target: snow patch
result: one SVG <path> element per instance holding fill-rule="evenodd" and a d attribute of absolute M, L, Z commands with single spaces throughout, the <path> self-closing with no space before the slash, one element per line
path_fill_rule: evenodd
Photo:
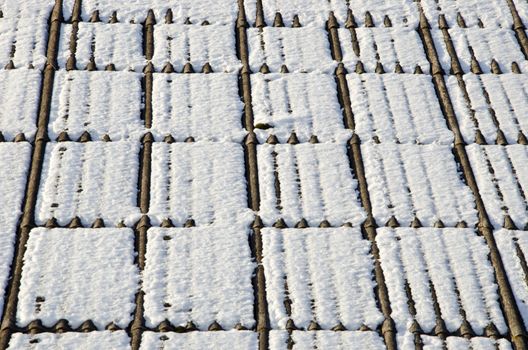
<path fill-rule="evenodd" d="M 370 331 L 344 331 L 340 332 L 330 331 L 293 331 L 291 335 L 293 342 L 292 350 L 337 349 L 341 350 L 350 349 L 358 349 L 381 350 L 386 349 L 383 340 L 378 333 Z M 270 350 L 283 350 L 290 349 L 288 346 L 288 340 L 289 336 L 287 331 L 272 330 L 269 335 Z"/>
<path fill-rule="evenodd" d="M 164 333 L 144 332 L 142 339 L 142 343 L 140 349 L 145 350 L 155 349 L 174 350 L 184 349 L 193 350 L 257 350 L 258 346 L 257 333 L 250 331 L 223 331 L 219 332 L 201 332 L 179 333 L 168 332 Z"/>
<path fill-rule="evenodd" d="M 470 339 L 459 337 L 449 336 L 445 341 L 438 337 L 426 335 L 422 335 L 421 337 L 423 344 L 423 350 L 500 350 L 512 350 L 512 345 L 507 339 L 496 339 L 481 337 L 474 337 Z M 403 350 L 408 350 L 415 349 L 414 344 L 412 346 Z"/>
<path fill-rule="evenodd" d="M 130 339 L 125 331 L 98 331 L 100 332 L 78 333 L 74 332 L 61 334 L 45 333 L 30 335 L 31 334 L 14 333 L 11 338 L 8 350 L 46 350 L 50 349 L 73 350 L 83 349 L 84 350 L 98 350 L 102 349 L 121 350 L 126 350 L 130 349 Z"/>
<path fill-rule="evenodd" d="M 46 56 L 48 32 L 47 17 L 41 17 L 25 16 L 20 18 L 0 18 L 0 65 L 3 69 L 12 59 L 15 68 L 29 68 L 33 67 L 40 70 L 44 68 L 47 60 Z"/>

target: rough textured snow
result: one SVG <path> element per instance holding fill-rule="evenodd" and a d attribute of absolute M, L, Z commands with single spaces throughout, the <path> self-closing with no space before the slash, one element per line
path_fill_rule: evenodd
<path fill-rule="evenodd" d="M 512 345 L 507 339 L 499 339 L 497 340 L 489 338 L 479 337 L 468 339 L 460 337 L 449 336 L 445 341 L 438 337 L 426 335 L 422 335 L 421 337 L 423 344 L 423 350 L 512 350 Z M 415 349 L 414 345 L 411 347 L 404 349 Z"/>
<path fill-rule="evenodd" d="M 469 73 L 463 76 L 470 101 L 466 100 L 456 78 L 452 76 L 447 79 L 447 83 L 451 100 L 454 106 L 460 128 L 466 143 L 475 143 L 475 133 L 478 128 L 488 144 L 495 144 L 497 137 L 497 131 L 502 131 L 508 143 L 515 144 L 521 131 L 528 136 L 528 106 L 525 102 L 528 98 L 528 80 L 524 74 L 505 74 L 497 75 L 491 74 L 477 75 Z"/>
<path fill-rule="evenodd" d="M 492 60 L 495 59 L 503 73 L 512 72 L 511 66 L 514 61 L 518 64 L 522 72 L 528 72 L 528 64 L 518 44 L 513 31 L 509 29 L 485 28 L 453 28 L 448 30 L 461 67 L 464 73 L 471 73 L 471 67 L 472 51 L 483 73 L 490 73 Z M 441 64 L 446 74 L 451 70 L 451 58 L 447 51 L 441 30 L 431 30 L 436 50 L 439 56 Z"/>
<path fill-rule="evenodd" d="M 0 238 L 0 313 L 3 309 L 4 299 L 4 293 L 10 272 L 10 268 L 13 257 L 14 245 L 17 228 L 17 223 L 22 211 L 22 203 L 24 196 L 27 175 L 31 150 L 31 145 L 25 143 L 0 143 L 0 165 L 4 171 L 0 171 L 0 200 L 2 204 L 0 208 L 0 223 L 2 230 Z"/>
<path fill-rule="evenodd" d="M 138 23 L 143 23 L 147 16 L 149 9 L 153 10 L 157 23 L 163 23 L 167 10 L 172 9 L 174 23 L 183 24 L 188 18 L 191 23 L 201 23 L 205 20 L 217 24 L 233 24 L 237 17 L 238 8 L 236 0 L 211 1 L 205 0 L 82 0 L 82 19 L 87 22 L 94 11 L 98 11 L 100 17 L 103 22 L 108 22 L 111 17 L 113 12 L 116 11 L 119 22 L 129 23 L 131 21 Z M 70 19 L 73 11 L 74 0 L 63 1 L 63 14 L 66 20 Z"/>
<path fill-rule="evenodd" d="M 36 209 L 36 220 L 38 224 L 43 224 L 53 216 L 61 226 L 68 224 L 75 216 L 79 216 L 84 226 L 89 226 L 98 218 L 102 218 L 107 226 L 116 225 L 122 221 L 127 225 L 133 225 L 140 215 L 137 205 L 137 188 L 139 168 L 139 142 L 99 142 L 78 143 L 70 142 L 51 143 L 47 145 Z"/>
<path fill-rule="evenodd" d="M 526 282 L 526 272 L 523 266 L 526 262 L 526 258 L 528 255 L 528 237 L 525 231 L 516 231 L 501 229 L 493 233 L 507 274 L 508 280 L 512 288 L 513 294 L 523 320 L 525 324 L 528 322 L 528 286 Z"/>
<path fill-rule="evenodd" d="M 53 8 L 55 1 L 53 0 L 40 0 L 37 2 L 31 0 L 29 1 L 24 1 L 0 0 L 0 9 L 3 18 L 27 18 L 31 17 L 33 19 L 37 18 L 41 18 L 47 20 Z M 71 1 L 73 0 L 66 0 Z"/>
<path fill-rule="evenodd" d="M 260 214 L 265 225 L 271 225 L 281 217 L 288 226 L 292 227 L 303 218 L 312 226 L 318 226 L 323 220 L 327 220 L 335 227 L 347 222 L 357 225 L 361 224 L 367 216 L 359 202 L 357 192 L 357 182 L 353 177 L 345 146 L 333 144 L 311 144 L 305 143 L 297 145 L 281 144 L 274 145 L 266 144 L 257 146 L 259 183 L 260 189 Z"/>
<path fill-rule="evenodd" d="M 344 129 L 342 112 L 338 100 L 336 83 L 333 76 L 324 74 L 307 74 L 303 73 L 281 74 L 264 74 L 258 73 L 251 76 L 252 105 L 254 114 L 255 131 L 260 142 L 264 142 L 270 134 L 276 135 L 280 143 L 286 143 L 291 133 L 295 132 L 300 142 L 308 142 L 312 135 L 316 135 L 320 142 L 346 142 L 351 136 L 351 131 Z"/>
<path fill-rule="evenodd" d="M 17 134 L 23 133 L 27 139 L 33 139 L 36 131 L 36 124 L 39 102 L 41 75 L 39 71 L 32 69 L 17 69 L 13 70 L 0 70 L 0 130 L 5 139 L 9 141 L 13 140 Z"/>
<path fill-rule="evenodd" d="M 338 29 L 343 57 L 343 62 L 349 72 L 353 72 L 356 68 L 356 64 L 361 61 L 366 72 L 374 73 L 378 62 L 382 64 L 385 72 L 394 72 L 398 62 L 405 73 L 413 73 L 418 65 L 425 73 L 429 73 L 429 63 L 424 52 L 423 45 L 417 31 L 411 28 L 360 28 L 352 29 L 356 34 L 357 39 L 354 38 L 351 30 L 344 28 Z"/>
<path fill-rule="evenodd" d="M 206 63 L 209 63 L 214 72 L 235 72 L 242 66 L 236 55 L 234 26 L 202 25 L 193 25 L 161 24 L 154 27 L 154 54 L 152 61 L 158 71 L 161 71 L 166 63 L 170 62 L 177 72 L 181 72 L 185 64 L 190 62 L 195 70 L 199 72 Z"/>
<path fill-rule="evenodd" d="M 142 26 L 138 24 L 118 23 L 111 24 L 103 23 L 90 23 L 80 22 L 77 37 L 76 51 L 75 54 L 77 69 L 84 69 L 93 57 L 98 70 L 104 70 L 108 64 L 114 64 L 116 70 L 131 70 L 141 72 L 146 64 L 145 58 L 143 55 L 143 39 Z M 62 24 L 61 29 L 58 57 L 57 58 L 60 68 L 65 68 L 67 60 L 71 55 L 70 46 L 72 25 L 66 24 Z"/>
<path fill-rule="evenodd" d="M 125 331 L 99 331 L 101 332 L 78 333 L 65 333 L 61 334 L 45 333 L 31 335 L 18 333 L 13 334 L 8 349 L 13 350 L 47 350 L 51 349 L 70 350 L 98 350 L 102 349 L 111 350 L 126 350 L 130 349 L 130 339 Z"/>
<path fill-rule="evenodd" d="M 361 349 L 376 350 L 385 350 L 386 348 L 381 337 L 376 332 L 368 331 L 344 331 L 340 332 L 328 331 L 292 331 L 291 338 L 294 343 L 291 349 L 296 350 L 328 349 L 337 350 Z M 289 335 L 287 331 L 282 331 L 272 330 L 269 335 L 270 350 L 284 350 L 289 349 L 288 342 Z"/>
<path fill-rule="evenodd" d="M 113 140 L 132 138 L 139 140 L 143 130 L 143 122 L 141 118 L 141 104 L 142 92 L 141 81 L 142 75 L 138 73 L 126 72 L 107 72 L 67 71 L 61 70 L 55 74 L 53 96 L 48 133 L 51 139 L 55 139 L 62 131 L 66 131 L 72 140 L 77 140 L 85 130 L 89 132 L 93 140 L 100 140 L 106 133 Z"/>
<path fill-rule="evenodd" d="M 364 324 L 374 330 L 384 319 L 377 307 L 374 292 L 375 283 L 373 279 L 373 260 L 370 254 L 370 243 L 362 238 L 360 228 L 333 228 L 282 229 L 268 228 L 262 229 L 263 251 L 263 263 L 266 276 L 266 293 L 271 327 L 284 329 L 290 317 L 297 327 L 306 329 L 313 320 L 323 329 L 328 330 L 340 323 L 348 330 L 357 330 Z M 291 302 L 291 316 L 285 306 L 287 297 Z"/>
<path fill-rule="evenodd" d="M 16 68 L 24 68 L 33 67 L 42 70 L 46 62 L 46 53 L 48 32 L 47 31 L 47 18 L 40 17 L 25 16 L 21 18 L 0 18 L 0 67 L 4 67 L 12 60 Z"/>
<path fill-rule="evenodd" d="M 61 319 L 67 319 L 71 327 L 76 328 L 89 318 L 100 331 L 112 322 L 123 329 L 131 322 L 135 304 L 135 294 L 138 288 L 139 276 L 137 267 L 134 263 L 134 232 L 130 229 L 107 228 L 97 229 L 53 229 L 38 228 L 31 230 L 24 261 L 17 313 L 17 325 L 24 326 L 36 319 L 40 319 L 44 326 L 51 327 Z"/>
<path fill-rule="evenodd" d="M 458 27 L 457 17 L 460 15 L 463 19 L 466 27 L 479 27 L 482 25 L 487 28 L 491 28 L 496 27 L 508 29 L 512 26 L 513 20 L 506 0 L 490 0 L 486 1 L 476 0 L 422 0 L 421 5 L 430 25 L 434 27 L 438 26 L 439 15 L 443 14 L 450 28 Z"/>
<path fill-rule="evenodd" d="M 145 318 L 147 327 L 155 327 L 167 318 L 175 327 L 184 326 L 191 321 L 201 330 L 206 330 L 215 320 L 224 330 L 232 329 L 239 324 L 249 329 L 254 326 L 253 307 L 254 302 L 252 280 L 254 268 L 248 243 L 248 231 L 244 229 L 228 227 L 222 228 L 153 228 L 149 229 L 146 258 L 146 266 L 143 275 L 143 289 L 145 293 Z"/>
<path fill-rule="evenodd" d="M 528 203 L 527 199 L 528 191 L 528 169 L 526 165 L 528 161 L 528 147 L 522 145 L 500 146 L 495 145 L 483 146 L 474 144 L 466 147 L 468 155 L 487 214 L 493 226 L 498 229 L 503 225 L 505 215 L 509 215 L 517 227 L 521 229 L 528 227 Z"/>
<path fill-rule="evenodd" d="M 142 344 L 140 349 L 145 350 L 157 349 L 172 350 L 178 350 L 182 349 L 191 350 L 258 350 L 257 337 L 257 333 L 250 331 L 222 331 L 220 332 L 205 332 L 173 333 L 172 332 L 164 333 L 144 332 L 142 340 Z"/>
<path fill-rule="evenodd" d="M 249 62 L 251 71 L 255 73 L 259 71 L 265 62 L 272 73 L 280 71 L 282 65 L 286 65 L 290 72 L 308 72 L 333 73 L 336 64 L 331 55 L 327 32 L 321 28 L 311 28 L 307 27 L 297 28 L 286 28 L 267 27 L 260 29 L 250 27 L 247 31 L 249 50 Z"/>
<path fill-rule="evenodd" d="M 242 127 L 242 118 L 243 106 L 238 91 L 238 77 L 234 74 L 159 74 L 155 73 L 154 77 L 152 106 L 153 110 L 153 117 L 152 130 L 157 140 L 161 140 L 170 133 L 177 141 L 183 141 L 191 136 L 196 140 L 227 141 L 241 142 L 246 133 Z"/>
<path fill-rule="evenodd" d="M 387 143 L 383 144 L 363 144 L 361 147 L 366 176 L 375 219 L 379 225 L 384 225 L 393 215 L 401 226 L 409 226 L 414 217 L 418 218 L 423 226 L 433 226 L 439 219 L 447 226 L 455 226 L 458 222 L 463 221 L 470 226 L 477 223 L 477 214 L 473 197 L 471 191 L 462 181 L 450 147 L 437 145 L 401 145 Z"/>
<path fill-rule="evenodd" d="M 347 76 L 352 111 L 354 115 L 355 131 L 364 143 L 373 140 L 381 142 L 414 143 L 426 144 L 433 143 L 451 144 L 453 140 L 453 134 L 447 127 L 430 76 L 423 75 L 393 74 L 351 74 Z M 420 95 L 424 98 L 415 98 Z"/>
<path fill-rule="evenodd" d="M 485 327 L 493 322 L 502 335 L 508 330 L 501 311 L 493 267 L 488 259 L 489 251 L 485 241 L 471 229 L 405 228 L 378 228 L 376 240 L 380 251 L 380 259 L 385 278 L 392 310 L 391 316 L 399 332 L 404 333 L 411 326 L 414 318 L 425 333 L 430 332 L 435 326 L 434 300 L 429 285 L 434 287 L 442 317 L 448 330 L 453 333 L 462 325 L 461 308 L 465 311 L 467 320 L 476 334 L 482 335 Z M 416 316 L 411 315 L 408 308 L 409 300 L 404 287 L 408 283 L 416 311 Z"/>
<path fill-rule="evenodd" d="M 181 226 L 189 219 L 193 219 L 198 226 L 212 224 L 235 224 L 245 225 L 252 221 L 253 216 L 247 206 L 247 199 L 243 149 L 239 144 L 224 142 L 198 142 L 194 143 L 153 143 L 151 186 L 150 215 L 154 222 L 159 223 L 166 218 L 170 218 L 175 226 Z"/>
<path fill-rule="evenodd" d="M 366 21 L 367 11 L 372 16 L 373 23 L 376 27 L 380 27 L 384 26 L 384 20 L 386 16 L 390 19 L 393 26 L 402 26 L 417 27 L 419 14 L 418 9 L 415 2 L 411 0 L 402 0 L 398 1 L 390 0 L 347 0 L 339 2 L 345 2 L 353 13 L 356 24 L 360 27 L 366 26 Z M 345 19 L 345 14 L 344 13 L 339 16 Z"/>

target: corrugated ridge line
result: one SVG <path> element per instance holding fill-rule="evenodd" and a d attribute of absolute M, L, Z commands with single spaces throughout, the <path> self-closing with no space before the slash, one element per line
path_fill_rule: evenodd
<path fill-rule="evenodd" d="M 516 349 L 527 349 L 528 347 L 523 323 L 513 295 L 511 287 L 508 281 L 502 260 L 493 236 L 493 230 L 488 217 L 466 152 L 464 143 L 444 79 L 444 73 L 439 61 L 434 44 L 431 36 L 429 24 L 426 19 L 420 4 L 418 4 L 420 13 L 420 23 L 419 27 L 420 33 L 428 59 L 431 63 L 433 80 L 437 94 L 441 104 L 442 111 L 450 129 L 455 134 L 454 149 L 455 157 L 463 172 L 466 182 L 473 192 L 479 216 L 478 231 L 485 239 L 490 251 L 490 259 L 495 271 L 495 274 L 499 289 L 500 300 L 507 323 L 510 330 L 511 339 Z"/>
<path fill-rule="evenodd" d="M 361 202 L 368 215 L 367 220 L 363 223 L 362 228 L 371 244 L 371 252 L 375 259 L 374 271 L 377 288 L 377 297 L 383 314 L 385 318 L 381 326 L 381 333 L 384 339 L 386 345 L 389 350 L 397 349 L 395 325 L 391 317 L 391 308 L 384 276 L 381 268 L 379 251 L 375 239 L 377 226 L 372 213 L 372 208 L 363 163 L 360 146 L 360 139 L 355 133 L 349 142 L 349 155 L 351 166 L 354 170 L 358 182 Z M 338 89 L 337 91 L 342 108 L 346 127 L 353 130 L 354 126 L 354 120 L 353 113 L 350 106 L 350 99 L 346 76 L 347 72 L 342 62 L 342 54 L 337 31 L 338 25 L 337 20 L 332 12 L 327 23 L 327 27 L 333 58 L 339 62 L 338 66 L 335 73 Z"/>
<path fill-rule="evenodd" d="M 16 330 L 16 315 L 18 296 L 20 286 L 24 255 L 31 228 L 34 227 L 34 215 L 45 149 L 48 141 L 47 130 L 55 71 L 57 67 L 56 61 L 62 14 L 62 0 L 56 0 L 50 19 L 50 23 L 47 50 L 47 62 L 43 73 L 37 125 L 37 132 L 31 157 L 31 161 L 24 202 L 22 218 L 17 231 L 15 253 L 11 268 L 11 279 L 7 289 L 5 306 L 0 329 L 0 349 L 6 349 L 9 343 L 12 332 Z"/>
<path fill-rule="evenodd" d="M 239 73 L 239 83 L 244 104 L 244 112 L 243 125 L 249 133 L 245 140 L 244 148 L 245 156 L 246 177 L 248 182 L 249 190 L 248 204 L 256 213 L 259 209 L 259 205 L 260 197 L 259 192 L 257 158 L 257 140 L 254 130 L 253 114 L 251 100 L 251 88 L 248 46 L 246 28 L 248 25 L 245 14 L 244 0 L 238 0 L 239 11 L 236 26 L 236 41 L 239 58 L 242 62 L 243 66 Z M 258 342 L 259 350 L 263 350 L 268 349 L 269 335 L 269 319 L 267 305 L 264 268 L 262 264 L 263 252 L 262 236 L 260 231 L 262 224 L 258 215 L 253 223 L 253 237 L 250 237 L 250 247 L 257 264 L 254 282 L 254 288 L 255 302 L 254 311 L 256 319 L 256 330 L 259 338 Z"/>

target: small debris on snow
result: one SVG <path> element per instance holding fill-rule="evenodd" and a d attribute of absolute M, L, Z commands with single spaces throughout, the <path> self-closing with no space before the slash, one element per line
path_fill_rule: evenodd
<path fill-rule="evenodd" d="M 355 349 L 386 350 L 383 340 L 377 332 L 367 331 L 342 331 L 338 332 L 332 331 L 293 331 L 291 335 L 293 342 L 292 350 L 305 350 L 328 349 L 338 350 Z M 271 330 L 269 336 L 270 350 L 284 350 L 289 349 L 288 342 L 289 335 L 287 331 Z"/>
<path fill-rule="evenodd" d="M 199 332 L 179 333 L 167 332 L 163 333 L 145 332 L 142 339 L 141 350 L 159 349 L 170 350 L 177 350 L 181 349 L 194 350 L 258 350 L 257 336 L 257 332 L 247 331 L 222 331 L 220 332 Z"/>
<path fill-rule="evenodd" d="M 14 333 L 10 341 L 8 350 L 47 350 L 51 349 L 72 350 L 76 350 L 80 349 L 87 350 L 98 350 L 102 349 L 113 350 L 130 350 L 130 339 L 125 331 L 98 331 L 100 332 L 79 333 L 75 332 L 59 334 L 51 333 L 30 334 Z"/>

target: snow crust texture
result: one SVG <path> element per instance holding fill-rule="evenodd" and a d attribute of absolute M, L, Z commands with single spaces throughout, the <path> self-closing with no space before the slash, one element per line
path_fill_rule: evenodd
<path fill-rule="evenodd" d="M 486 327 L 492 323 L 496 326 L 500 333 L 504 334 L 508 329 L 501 311 L 493 267 L 488 259 L 489 251 L 485 241 L 471 229 L 405 228 L 378 228 L 376 241 L 380 251 L 380 259 L 390 299 L 392 312 L 391 316 L 395 323 L 398 331 L 402 334 L 412 326 L 415 320 L 426 334 L 434 329 L 437 316 L 441 317 L 448 331 L 453 332 L 459 329 L 464 321 L 461 310 L 465 311 L 465 318 L 477 335 L 482 335 Z M 415 308 L 415 315 L 411 314 L 408 306 L 411 301 Z M 440 315 L 435 315 L 435 302 L 439 305 Z"/>
<path fill-rule="evenodd" d="M 382 350 L 386 349 L 382 339 L 376 332 L 368 331 L 344 331 L 340 332 L 328 331 L 293 331 L 290 337 L 286 331 L 272 330 L 269 337 L 270 347 L 271 350 L 285 350 L 289 348 L 288 344 L 290 340 L 293 341 L 293 350 L 332 349 L 338 350 L 357 349 Z"/>
<path fill-rule="evenodd" d="M 34 319 L 40 319 L 44 326 L 51 327 L 61 319 L 67 319 L 71 327 L 76 328 L 88 319 L 92 320 L 97 329 L 102 330 L 111 323 L 124 328 L 131 322 L 135 304 L 135 294 L 138 288 L 139 276 L 137 267 L 134 263 L 134 232 L 130 229 L 109 228 L 93 229 L 55 229 L 35 228 L 30 233 L 24 261 L 17 313 L 17 325 L 25 326 Z"/>
<path fill-rule="evenodd" d="M 122 141 L 118 142 L 98 142 L 79 143 L 71 142 L 49 143 L 46 148 L 42 178 L 38 195 L 36 210 L 36 220 L 38 224 L 45 224 L 48 219 L 55 218 L 60 226 L 67 225 L 74 217 L 79 217 L 85 227 L 89 227 L 97 219 L 102 219 L 107 226 L 114 226 L 122 222 L 127 225 L 131 225 L 139 219 L 139 209 L 137 205 L 137 181 L 139 169 L 139 142 Z"/>
<path fill-rule="evenodd" d="M 345 145 L 329 144 L 314 144 L 304 143 L 299 145 L 281 144 L 274 145 L 268 144 L 258 145 L 257 150 L 260 193 L 260 215 L 265 225 L 271 226 L 279 219 L 283 219 L 288 227 L 292 227 L 302 219 L 306 220 L 310 226 L 317 226 L 326 219 L 332 226 L 338 226 L 344 223 L 350 223 L 355 226 L 361 224 L 367 216 L 359 202 L 357 192 L 357 181 L 353 178 Z"/>
<path fill-rule="evenodd" d="M 238 78 L 236 74 L 175 74 L 155 73 L 153 87 L 153 120 L 152 129 L 157 140 L 161 141 L 165 136 L 170 135 L 177 141 L 183 141 L 192 136 L 195 140 L 228 141 L 240 142 L 246 134 L 241 124 L 242 118 L 243 106 L 238 93 Z"/>
<path fill-rule="evenodd" d="M 228 227 L 219 228 L 151 228 L 148 232 L 148 238 L 145 270 L 143 274 L 143 289 L 145 293 L 145 317 L 147 326 L 154 328 L 167 318 L 175 327 L 185 327 L 189 321 L 201 330 L 206 330 L 215 321 L 225 330 L 233 329 L 237 324 L 248 329 L 254 326 L 253 307 L 253 288 L 251 280 L 255 266 L 252 261 L 248 243 L 248 230 Z"/>
<path fill-rule="evenodd" d="M 272 329 L 284 329 L 290 318 L 297 327 L 306 330 L 312 322 L 317 322 L 321 329 L 329 330 L 341 323 L 347 330 L 358 330 L 363 324 L 373 329 L 384 319 L 377 307 L 374 295 L 373 264 L 369 242 L 363 239 L 359 228 L 337 228 L 278 229 L 272 228 L 262 228 L 263 250 L 263 263 L 266 276 L 266 289 L 270 321 Z M 286 307 L 289 303 L 291 310 Z"/>
<path fill-rule="evenodd" d="M 142 76 L 138 73 L 128 72 L 107 72 L 67 71 L 61 70 L 55 74 L 53 96 L 48 133 L 51 139 L 56 139 L 62 131 L 66 131 L 72 140 L 78 140 L 84 132 L 88 132 L 93 140 L 100 140 L 107 134 L 111 140 L 130 139 L 140 140 L 143 129 L 143 122 L 141 118 L 141 101 L 142 95 L 141 80 Z"/>
<path fill-rule="evenodd" d="M 381 225 L 385 225 L 393 216 L 401 226 L 409 226 L 416 217 L 422 225 L 431 227 L 440 221 L 446 226 L 453 227 L 463 220 L 467 225 L 472 226 L 476 224 L 477 218 L 474 200 L 470 190 L 462 181 L 450 147 L 438 145 L 409 145 L 384 143 L 380 144 L 362 144 L 361 147 L 374 218 Z"/>
<path fill-rule="evenodd" d="M 50 349 L 71 350 L 76 350 L 80 349 L 87 350 L 98 350 L 102 349 L 113 350 L 130 350 L 130 340 L 125 331 L 98 331 L 100 332 L 55 334 L 53 333 L 42 333 L 33 335 L 17 333 L 13 334 L 12 338 L 9 344 L 8 350 L 46 350 Z"/>
<path fill-rule="evenodd" d="M 305 74 L 301 73 L 281 74 L 276 73 L 268 74 L 257 73 L 251 76 L 252 90 L 252 103 L 257 136 L 260 142 L 265 142 L 270 135 L 275 135 L 280 143 L 286 143 L 292 132 L 295 133 L 300 142 L 308 142 L 313 135 L 317 136 L 320 142 L 332 142 L 345 143 L 351 136 L 351 132 L 344 129 L 342 112 L 338 100 L 336 83 L 332 75 L 322 74 Z"/>
<path fill-rule="evenodd" d="M 347 75 L 347 80 L 351 97 L 351 106 L 354 117 L 355 127 L 354 131 L 364 143 L 372 142 L 393 143 L 410 143 L 429 144 L 433 143 L 448 144 L 453 143 L 453 134 L 447 127 L 430 76 L 423 75 L 391 74 L 368 74 L 353 74 Z M 421 94 L 424 98 L 415 98 Z"/>
<path fill-rule="evenodd" d="M 496 340 L 491 338 L 475 337 L 469 339 L 451 336 L 446 338 L 446 341 L 434 336 L 422 335 L 421 337 L 423 344 L 423 350 L 445 350 L 443 349 L 451 350 L 512 350 L 512 345 L 507 339 L 498 339 Z M 411 349 L 411 346 L 405 349 Z"/>
<path fill-rule="evenodd" d="M 188 349 L 191 350 L 258 350 L 257 333 L 250 331 L 223 331 L 221 332 L 202 332 L 174 333 L 170 332 L 164 333 L 145 332 L 142 339 L 141 350 L 159 349 L 170 350 Z"/>
<path fill-rule="evenodd" d="M 466 148 L 482 199 L 492 225 L 496 228 L 504 227 L 506 215 L 510 217 L 517 228 L 524 229 L 528 228 L 528 209 L 526 188 L 528 188 L 528 170 L 526 166 L 528 159 L 528 147 L 523 145 L 498 146 L 498 145 L 483 146 L 472 144 Z"/>

